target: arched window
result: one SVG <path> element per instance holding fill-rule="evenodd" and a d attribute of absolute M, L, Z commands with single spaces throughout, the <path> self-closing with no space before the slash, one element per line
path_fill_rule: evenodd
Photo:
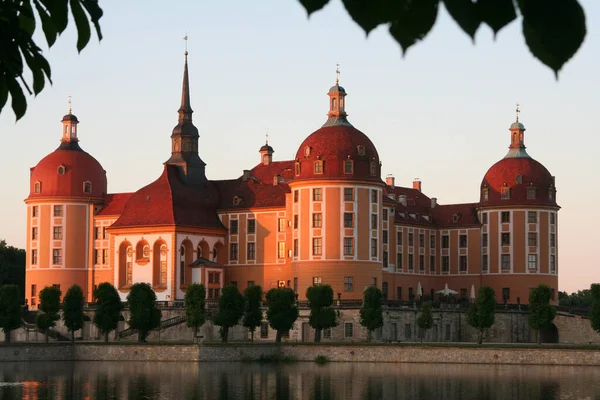
<path fill-rule="evenodd" d="M 361 145 L 358 145 L 357 148 L 358 153 L 360 156 L 364 156 L 365 154 L 365 146 Z"/>
<path fill-rule="evenodd" d="M 133 282 L 133 276 L 132 278 L 133 268 L 133 250 L 131 246 L 129 246 L 126 251 L 126 270 L 125 272 L 126 276 L 125 283 L 127 286 L 131 286 Z"/>
<path fill-rule="evenodd" d="M 200 245 L 197 248 L 197 258 L 203 257 L 202 256 L 202 249 Z"/>
<path fill-rule="evenodd" d="M 295 175 L 300 175 L 300 164 L 299 162 L 295 162 Z"/>
<path fill-rule="evenodd" d="M 332 98 L 331 106 L 333 110 L 334 109 L 336 108 L 336 98 Z"/>
<path fill-rule="evenodd" d="M 41 193 L 41 183 L 42 182 L 38 181 L 36 183 L 35 181 L 34 188 L 34 193 Z"/>
<path fill-rule="evenodd" d="M 489 189 L 487 188 L 483 188 L 482 191 L 482 196 L 481 196 L 483 201 L 487 201 L 489 198 Z"/>
<path fill-rule="evenodd" d="M 83 185 L 83 189 L 84 193 L 88 193 L 88 194 L 92 192 L 92 183 L 89 181 L 85 181 Z"/>
<path fill-rule="evenodd" d="M 377 166 L 375 161 L 372 161 L 370 164 L 370 174 L 371 176 L 375 176 L 377 173 Z"/>
<path fill-rule="evenodd" d="M 159 284 L 162 285 L 166 285 L 167 283 L 167 248 L 166 244 L 162 244 L 160 248 L 160 275 Z"/>
<path fill-rule="evenodd" d="M 65 167 L 62 165 L 60 165 L 57 170 L 58 175 L 64 175 L 65 173 Z"/>
<path fill-rule="evenodd" d="M 505 186 L 501 188 L 501 199 L 510 199 L 510 188 L 509 188 Z"/>
<path fill-rule="evenodd" d="M 182 245 L 180 248 L 180 283 L 181 285 L 185 285 L 185 256 L 186 252 L 185 250 L 185 246 Z"/>
<path fill-rule="evenodd" d="M 522 174 L 521 176 L 520 174 L 516 176 L 516 183 L 518 184 L 522 184 Z"/>

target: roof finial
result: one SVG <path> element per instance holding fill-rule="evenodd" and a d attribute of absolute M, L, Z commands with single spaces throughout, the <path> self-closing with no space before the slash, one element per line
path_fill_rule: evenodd
<path fill-rule="evenodd" d="M 183 39 L 185 40 L 185 50 L 184 55 L 186 56 L 186 60 L 187 62 L 187 57 L 188 53 L 187 42 L 188 40 L 187 31 Z"/>
<path fill-rule="evenodd" d="M 68 113 L 69 115 L 72 114 L 72 98 L 71 94 L 69 94 L 68 99 L 69 108 L 68 109 Z"/>
<path fill-rule="evenodd" d="M 339 63 L 336 63 L 336 85 L 339 84 L 339 78 L 340 72 L 339 67 Z"/>
<path fill-rule="evenodd" d="M 266 135 L 266 143 L 268 146 L 268 141 L 269 137 L 268 128 L 266 131 L 265 137 Z"/>
<path fill-rule="evenodd" d="M 517 101 L 516 105 L 517 109 L 516 107 L 516 120 L 517 122 L 519 121 L 520 107 L 519 109 L 520 105 Z"/>

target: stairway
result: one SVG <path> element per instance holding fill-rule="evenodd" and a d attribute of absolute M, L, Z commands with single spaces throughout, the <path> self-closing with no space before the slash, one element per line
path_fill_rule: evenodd
<path fill-rule="evenodd" d="M 58 341 L 71 341 L 71 338 L 70 338 L 51 328 L 48 328 L 48 335 L 49 337 Z M 40 329 L 34 324 L 28 322 L 22 318 L 22 325 L 24 329 L 28 332 L 37 332 L 42 334 L 46 333 L 41 329 Z"/>
<path fill-rule="evenodd" d="M 161 321 L 160 326 L 152 330 L 154 331 L 162 331 L 168 328 L 179 325 L 186 322 L 187 320 L 186 316 L 178 316 Z M 138 329 L 129 328 L 119 332 L 118 335 L 119 339 L 121 339 L 132 336 L 138 332 Z"/>

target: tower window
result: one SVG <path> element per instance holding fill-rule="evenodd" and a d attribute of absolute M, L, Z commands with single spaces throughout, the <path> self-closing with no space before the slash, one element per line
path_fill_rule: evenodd
<path fill-rule="evenodd" d="M 333 110 L 334 109 L 336 108 L 336 98 L 332 98 L 331 105 Z"/>
<path fill-rule="evenodd" d="M 527 190 L 527 199 L 536 199 L 536 188 L 534 187 L 529 187 Z"/>
<path fill-rule="evenodd" d="M 34 184 L 34 193 L 41 193 L 41 183 L 42 182 L 38 181 Z"/>
<path fill-rule="evenodd" d="M 300 164 L 301 163 L 297 162 L 295 164 L 295 175 L 300 175 Z"/>
<path fill-rule="evenodd" d="M 537 270 L 537 255 L 535 254 L 529 254 L 528 257 L 528 266 L 529 270 Z"/>
<path fill-rule="evenodd" d="M 353 172 L 353 161 L 351 160 L 345 160 L 344 163 L 344 173 L 348 174 L 352 174 Z"/>
<path fill-rule="evenodd" d="M 92 191 L 92 183 L 89 181 L 85 181 L 83 185 L 83 189 L 84 193 L 91 193 Z"/>
<path fill-rule="evenodd" d="M 372 161 L 370 164 L 370 174 L 371 176 L 375 176 L 377 173 L 377 166 L 375 161 Z"/>
<path fill-rule="evenodd" d="M 64 175 L 65 173 L 65 167 L 61 165 L 62 166 L 59 166 L 57 170 L 59 176 L 60 175 Z"/>
<path fill-rule="evenodd" d="M 516 178 L 516 183 L 518 184 L 522 184 L 522 175 L 517 175 Z"/>
<path fill-rule="evenodd" d="M 501 190 L 501 198 L 502 200 L 506 199 L 510 199 L 510 188 L 506 187 L 502 187 Z"/>
<path fill-rule="evenodd" d="M 313 213 L 313 227 L 322 227 L 322 214 L 320 213 Z"/>
<path fill-rule="evenodd" d="M 510 233 L 506 232 L 502 233 L 501 234 L 501 245 L 504 246 L 510 246 Z"/>
<path fill-rule="evenodd" d="M 323 161 L 315 161 L 314 164 L 314 173 L 317 174 L 322 174 L 323 172 Z"/>
<path fill-rule="evenodd" d="M 344 200 L 347 201 L 353 201 L 354 199 L 354 192 L 353 188 L 344 188 Z"/>
<path fill-rule="evenodd" d="M 322 253 L 322 238 L 318 237 L 320 238 L 313 238 L 313 255 L 321 255 Z"/>
<path fill-rule="evenodd" d="M 487 188 L 483 188 L 482 191 L 482 196 L 481 196 L 483 201 L 487 201 L 489 198 L 489 189 Z"/>
<path fill-rule="evenodd" d="M 317 188 L 313 189 L 313 201 L 322 201 L 322 189 L 320 188 Z"/>
<path fill-rule="evenodd" d="M 358 153 L 360 156 L 364 156 L 365 154 L 365 146 L 361 145 L 358 145 L 357 148 Z"/>
<path fill-rule="evenodd" d="M 537 216 L 537 212 L 535 211 L 528 211 L 528 223 L 534 224 L 537 223 L 538 219 Z"/>
<path fill-rule="evenodd" d="M 56 217 L 62 217 L 63 215 L 63 209 L 62 205 L 55 205 L 53 208 L 53 216 Z"/>

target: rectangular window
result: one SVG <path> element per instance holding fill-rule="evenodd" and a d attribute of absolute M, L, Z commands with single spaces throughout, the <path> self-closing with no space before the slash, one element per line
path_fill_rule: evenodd
<path fill-rule="evenodd" d="M 510 244 L 510 233 L 506 232 L 505 232 L 501 234 L 501 242 L 502 246 L 509 246 Z"/>
<path fill-rule="evenodd" d="M 382 256 L 382 260 L 383 268 L 386 269 L 388 268 L 388 253 L 387 251 L 383 251 Z"/>
<path fill-rule="evenodd" d="M 413 270 L 413 254 L 408 254 L 408 268 L 409 272 L 412 272 Z"/>
<path fill-rule="evenodd" d="M 535 199 L 536 197 L 536 188 L 530 187 L 527 190 L 527 199 Z"/>
<path fill-rule="evenodd" d="M 486 254 L 485 253 L 482 257 L 482 264 L 481 269 L 483 272 L 487 272 L 488 270 L 488 255 Z"/>
<path fill-rule="evenodd" d="M 353 172 L 353 162 L 350 160 L 345 160 L 344 163 L 344 172 L 348 174 L 352 174 Z"/>
<path fill-rule="evenodd" d="M 396 267 L 397 271 L 401 271 L 402 269 L 402 253 L 397 253 Z"/>
<path fill-rule="evenodd" d="M 387 221 L 388 217 L 388 209 L 386 208 L 384 208 L 382 212 L 384 222 L 385 221 Z"/>
<path fill-rule="evenodd" d="M 63 230 L 62 226 L 55 226 L 53 229 L 53 238 L 56 240 L 61 240 L 63 237 Z"/>
<path fill-rule="evenodd" d="M 371 229 L 377 229 L 377 223 L 378 221 L 377 214 L 371 214 Z"/>
<path fill-rule="evenodd" d="M 299 196 L 299 192 L 298 190 L 294 190 L 293 198 L 293 202 L 296 203 L 298 202 Z"/>
<path fill-rule="evenodd" d="M 382 233 L 382 240 L 384 244 L 387 244 L 388 242 L 388 232 L 387 230 L 383 230 Z"/>
<path fill-rule="evenodd" d="M 353 239 L 352 237 L 348 237 L 344 238 L 344 255 L 352 255 L 354 254 L 354 250 Z"/>
<path fill-rule="evenodd" d="M 402 287 L 397 287 L 397 300 L 402 300 Z"/>
<path fill-rule="evenodd" d="M 344 188 L 344 200 L 347 201 L 354 201 L 354 189 L 352 188 Z"/>
<path fill-rule="evenodd" d="M 34 218 L 38 217 L 39 214 L 38 213 L 39 211 L 38 206 L 32 206 L 32 218 Z"/>
<path fill-rule="evenodd" d="M 294 257 L 298 257 L 298 239 L 294 239 L 293 244 L 293 255 Z"/>
<path fill-rule="evenodd" d="M 322 201 L 322 189 L 320 188 L 317 188 L 313 189 L 313 201 Z"/>
<path fill-rule="evenodd" d="M 96 249 L 95 248 L 94 253 L 95 264 L 98 265 L 102 263 L 102 254 L 100 250 Z"/>
<path fill-rule="evenodd" d="M 528 268 L 531 270 L 537 270 L 537 255 L 535 254 L 529 254 L 528 257 Z"/>
<path fill-rule="evenodd" d="M 299 223 L 299 217 L 296 213 L 296 215 L 294 215 L 294 220 L 293 225 L 294 229 L 298 229 Z"/>
<path fill-rule="evenodd" d="M 313 227 L 322 227 L 322 214 L 320 213 L 313 213 Z"/>
<path fill-rule="evenodd" d="M 550 255 L 550 272 L 554 273 L 556 270 L 556 260 L 555 255 Z"/>
<path fill-rule="evenodd" d="M 424 272 L 425 270 L 425 256 L 423 255 L 419 255 L 419 270 L 420 272 Z"/>
<path fill-rule="evenodd" d="M 61 265 L 62 263 L 62 249 L 53 249 L 53 265 Z"/>
<path fill-rule="evenodd" d="M 414 300 L 414 292 L 412 287 L 409 287 L 408 290 L 408 300 L 410 301 Z"/>
<path fill-rule="evenodd" d="M 419 236 L 419 246 L 420 248 L 424 248 L 425 247 L 424 242 L 425 244 L 425 235 L 422 233 L 420 233 Z"/>
<path fill-rule="evenodd" d="M 101 226 L 100 228 L 99 226 L 94 228 L 94 240 L 99 240 L 101 237 Z"/>
<path fill-rule="evenodd" d="M 488 235 L 487 233 L 483 233 L 482 236 L 482 245 L 483 247 L 487 247 L 488 245 Z"/>
<path fill-rule="evenodd" d="M 528 232 L 528 245 L 531 246 L 537 246 L 537 233 L 535 232 Z"/>
<path fill-rule="evenodd" d="M 449 271 L 450 263 L 449 256 L 442 256 L 442 272 L 448 273 Z"/>
<path fill-rule="evenodd" d="M 107 239 L 108 236 L 106 227 L 102 227 L 102 239 Z"/>
<path fill-rule="evenodd" d="M 31 297 L 37 297 L 37 286 L 36 284 L 32 284 L 31 287 Z"/>
<path fill-rule="evenodd" d="M 402 231 L 398 231 L 397 234 L 397 245 L 402 245 L 403 243 L 403 233 Z"/>
<path fill-rule="evenodd" d="M 550 213 L 550 224 L 555 224 L 555 217 L 556 217 L 555 213 Z"/>
<path fill-rule="evenodd" d="M 37 240 L 38 238 L 38 229 L 37 227 L 33 227 L 31 233 L 31 239 L 33 240 Z"/>
<path fill-rule="evenodd" d="M 375 190 L 371 190 L 371 201 L 372 203 L 376 203 L 378 202 L 378 198 L 377 191 Z"/>
<path fill-rule="evenodd" d="M 353 277 L 344 277 L 344 290 L 347 291 L 352 291 L 353 289 Z"/>
<path fill-rule="evenodd" d="M 467 246 L 467 235 L 459 235 L 459 247 L 462 248 L 466 248 Z"/>
<path fill-rule="evenodd" d="M 382 282 L 382 292 L 383 298 L 384 300 L 388 300 L 388 283 L 386 282 Z"/>
<path fill-rule="evenodd" d="M 325 328 L 327 329 L 323 329 L 323 339 L 331 339 L 332 329 L 330 328 Z"/>
<path fill-rule="evenodd" d="M 430 247 L 431 249 L 435 249 L 435 235 L 434 233 L 430 233 Z"/>
<path fill-rule="evenodd" d="M 315 161 L 314 164 L 314 173 L 317 174 L 322 174 L 323 172 L 323 162 L 321 161 Z"/>
<path fill-rule="evenodd" d="M 33 265 L 37 265 L 38 259 L 38 251 L 37 249 L 33 249 L 32 251 L 31 249 L 31 264 Z"/>
<path fill-rule="evenodd" d="M 108 264 L 109 254 L 109 250 L 107 249 L 103 249 L 102 252 L 102 264 Z"/>
<path fill-rule="evenodd" d="M 222 274 L 218 273 L 214 273 L 214 283 L 220 283 L 220 275 Z M 218 293 L 217 296 L 218 298 Z"/>
<path fill-rule="evenodd" d="M 510 188 L 506 187 L 502 187 L 501 190 L 501 199 L 510 199 Z"/>
<path fill-rule="evenodd" d="M 314 277 L 313 278 L 313 285 L 320 285 L 322 282 L 322 277 L 320 276 L 316 276 Z"/>
<path fill-rule="evenodd" d="M 550 236 L 550 245 L 551 247 L 555 247 L 556 245 L 556 235 L 553 233 L 551 233 Z"/>
<path fill-rule="evenodd" d="M 293 280 L 293 289 L 295 293 L 298 293 L 298 277 L 294 277 Z"/>
<path fill-rule="evenodd" d="M 237 281 L 232 281 L 229 283 L 233 286 L 237 287 L 238 286 Z"/>
<path fill-rule="evenodd" d="M 502 254 L 501 259 L 501 267 L 503 271 L 509 271 L 511 267 L 511 263 L 510 254 Z"/>
<path fill-rule="evenodd" d="M 505 300 L 509 300 L 510 298 L 510 288 L 502 288 L 502 298 Z"/>
<path fill-rule="evenodd" d="M 408 236 L 408 246 L 410 247 L 414 246 L 414 237 L 413 233 L 409 233 Z"/>
<path fill-rule="evenodd" d="M 269 326 L 268 322 L 261 322 L 260 327 L 260 338 L 263 339 L 267 339 L 268 337 L 269 330 Z"/>
<path fill-rule="evenodd" d="M 484 213 L 486 212 L 482 213 L 482 224 L 487 224 L 488 222 L 488 213 Z"/>
<path fill-rule="evenodd" d="M 248 233 L 252 233 L 251 234 L 255 233 L 256 227 L 256 220 L 254 219 L 248 219 Z"/>
<path fill-rule="evenodd" d="M 501 213 L 501 222 L 504 223 L 510 223 L 510 212 L 508 211 L 504 211 L 502 212 Z"/>
<path fill-rule="evenodd" d="M 411 324 L 405 324 L 405 339 L 411 339 L 412 331 L 412 329 Z"/>
<path fill-rule="evenodd" d="M 53 208 L 53 216 L 56 217 L 62 217 L 63 215 L 63 206 L 61 205 L 55 205 Z"/>
<path fill-rule="evenodd" d="M 537 212 L 535 211 L 528 211 L 528 223 L 532 224 L 537 223 L 538 218 L 537 217 Z"/>
<path fill-rule="evenodd" d="M 281 259 L 285 258 L 285 253 L 286 249 L 285 242 L 278 242 L 278 258 Z"/>
<path fill-rule="evenodd" d="M 255 243 L 251 242 L 247 244 L 247 258 L 250 260 L 254 260 L 255 258 Z"/>
<path fill-rule="evenodd" d="M 238 258 L 238 244 L 236 243 L 231 243 L 230 246 L 230 259 L 233 260 L 237 260 Z"/>
<path fill-rule="evenodd" d="M 278 232 L 285 232 L 286 228 L 286 222 L 285 218 L 279 218 L 278 221 Z"/>
<path fill-rule="evenodd" d="M 313 255 L 321 255 L 322 253 L 322 238 L 318 237 L 320 238 L 313 238 Z"/>
<path fill-rule="evenodd" d="M 344 227 L 347 228 L 351 228 L 354 226 L 353 219 L 353 213 L 344 213 Z"/>
<path fill-rule="evenodd" d="M 237 234 L 238 232 L 238 220 L 231 220 L 230 223 L 230 234 Z"/>
<path fill-rule="evenodd" d="M 442 248 L 446 248 L 445 249 L 449 248 L 449 235 L 443 235 L 442 238 Z"/>
<path fill-rule="evenodd" d="M 436 256 L 432 255 L 430 257 L 430 272 L 433 273 L 435 272 L 435 257 Z"/>
<path fill-rule="evenodd" d="M 345 322 L 344 325 L 344 337 L 345 339 L 349 339 L 353 338 L 353 322 Z"/>
<path fill-rule="evenodd" d="M 463 255 L 461 255 L 459 260 L 460 262 L 459 266 L 460 268 L 460 272 L 466 272 L 467 270 L 467 256 Z"/>
<path fill-rule="evenodd" d="M 377 243 L 377 239 L 373 238 L 371 240 L 371 257 L 377 257 L 378 253 Z"/>

